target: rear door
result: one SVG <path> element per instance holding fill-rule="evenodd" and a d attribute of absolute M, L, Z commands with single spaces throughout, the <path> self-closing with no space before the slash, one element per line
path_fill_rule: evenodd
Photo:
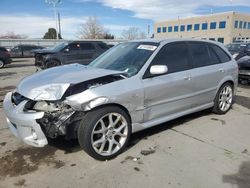
<path fill-rule="evenodd" d="M 96 45 L 95 47 L 94 43 L 86 42 L 84 42 L 80 44 L 80 47 L 78 57 L 79 63 L 86 65 L 90 63 L 93 59 L 96 52 Z"/>
<path fill-rule="evenodd" d="M 225 67 L 216 51 L 219 50 L 223 52 L 218 46 L 213 44 L 209 44 L 205 42 L 195 42 L 193 41 L 188 43 L 192 60 L 192 67 L 193 67 L 191 76 L 193 81 L 193 86 L 195 99 L 193 104 L 196 106 L 200 106 L 205 105 L 210 103 L 214 100 L 217 90 L 218 86 L 221 81 L 225 76 L 225 71 L 226 71 Z"/>
<path fill-rule="evenodd" d="M 144 112 L 144 122 L 164 117 L 171 115 L 190 109 L 192 106 L 192 82 L 190 79 L 190 61 L 186 42 L 175 42 L 173 43 L 167 44 L 161 49 L 153 60 L 147 71 L 145 75 L 146 75 L 142 81 L 145 89 L 145 95 L 144 104 L 145 108 Z M 150 76 L 149 70 L 152 65 L 167 65 L 168 69 L 167 73 L 163 75 L 154 76 Z"/>

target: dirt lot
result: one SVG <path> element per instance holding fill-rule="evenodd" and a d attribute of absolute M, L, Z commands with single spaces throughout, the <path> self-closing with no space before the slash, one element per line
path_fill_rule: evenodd
<path fill-rule="evenodd" d="M 32 59 L 16 59 L 13 63 L 4 69 L 0 69 L 0 183 L 0 188 L 13 187 L 40 187 L 49 188 L 80 187 L 108 188 L 113 187 L 150 187 L 217 188 L 230 188 L 234 187 L 243 188 L 250 188 L 250 86 L 239 86 L 236 101 L 232 109 L 225 115 L 219 116 L 206 111 L 190 115 L 158 126 L 133 135 L 127 151 L 111 161 L 101 162 L 93 159 L 83 152 L 76 141 L 67 142 L 61 139 L 56 140 L 48 146 L 40 148 L 29 147 L 18 140 L 8 131 L 2 108 L 2 100 L 6 92 L 14 89 L 17 84 L 22 78 L 35 72 Z"/>

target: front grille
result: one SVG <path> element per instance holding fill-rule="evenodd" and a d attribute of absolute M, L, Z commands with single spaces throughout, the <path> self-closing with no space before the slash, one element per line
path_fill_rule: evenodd
<path fill-rule="evenodd" d="M 16 92 L 14 94 L 13 92 L 11 99 L 12 97 L 12 101 L 15 105 L 19 105 L 22 101 L 27 100 L 27 98 Z"/>

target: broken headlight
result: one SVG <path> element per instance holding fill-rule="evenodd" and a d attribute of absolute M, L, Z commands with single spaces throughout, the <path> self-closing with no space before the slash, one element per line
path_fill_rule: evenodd
<path fill-rule="evenodd" d="M 35 103 L 33 107 L 33 110 L 40 111 L 50 112 L 59 111 L 61 109 L 61 105 L 60 104 L 50 103 L 49 103 L 45 101 L 39 101 Z"/>

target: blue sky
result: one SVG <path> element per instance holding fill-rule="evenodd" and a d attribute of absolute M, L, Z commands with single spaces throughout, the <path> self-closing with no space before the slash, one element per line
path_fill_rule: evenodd
<path fill-rule="evenodd" d="M 102 25 L 118 38 L 120 37 L 123 30 L 132 27 L 137 27 L 142 31 L 147 32 L 147 25 L 150 25 L 151 31 L 152 33 L 154 21 L 169 19 L 174 19 L 179 17 L 187 17 L 220 12 L 231 11 L 250 13 L 250 5 L 249 0 L 198 0 L 144 0 L 66 0 L 62 0 L 62 3 L 59 5 L 58 10 L 61 14 L 62 26 L 62 35 L 64 38 L 71 39 L 77 38 L 77 32 L 81 24 L 84 24 L 88 16 L 96 16 Z M 55 26 L 54 16 L 52 6 L 48 4 L 46 4 L 44 0 L 1 0 L 0 25 L 0 34 L 8 32 L 14 32 L 18 34 L 24 34 L 32 38 L 38 38 L 42 37 L 48 28 Z"/>

